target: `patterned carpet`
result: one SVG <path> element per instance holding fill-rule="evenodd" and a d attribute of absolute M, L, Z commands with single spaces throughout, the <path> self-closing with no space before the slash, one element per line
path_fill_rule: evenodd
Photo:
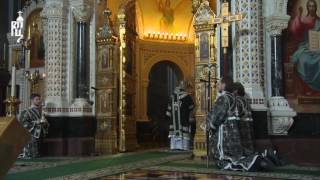
<path fill-rule="evenodd" d="M 162 150 L 162 151 L 139 152 L 131 153 L 118 154 L 110 156 L 104 156 L 85 158 L 42 158 L 31 160 L 17 161 L 15 166 L 10 171 L 5 179 L 11 180 L 14 179 L 93 179 L 104 180 L 117 179 L 121 180 L 126 179 L 158 179 L 162 180 L 173 179 L 188 179 L 192 180 L 201 179 L 232 179 L 251 180 L 300 179 L 320 179 L 320 168 L 314 167 L 302 167 L 291 165 L 280 167 L 271 172 L 260 172 L 254 173 L 244 172 L 224 171 L 216 169 L 211 163 L 207 169 L 206 165 L 206 161 L 190 159 L 190 153 L 183 153 L 171 152 Z"/>
<path fill-rule="evenodd" d="M 184 159 L 190 157 L 190 153 L 179 153 L 164 151 L 153 151 L 149 152 L 144 152 L 128 153 L 118 154 L 110 156 L 103 156 L 91 158 L 75 159 L 43 159 L 43 161 L 40 159 L 36 160 L 24 161 L 25 162 L 18 161 L 14 167 L 10 171 L 5 178 L 9 180 L 32 179 L 32 180 L 41 179 L 91 179 L 105 176 L 129 171 L 140 168 L 148 167 L 168 162 L 173 161 Z"/>
<path fill-rule="evenodd" d="M 303 180 L 307 180 L 320 179 L 320 168 L 314 167 L 303 167 L 292 165 L 288 165 L 280 167 L 275 168 L 272 172 L 244 172 L 230 171 L 220 170 L 215 167 L 211 164 L 209 164 L 209 168 L 207 168 L 206 162 L 201 160 L 181 160 L 179 161 L 170 162 L 151 167 L 144 168 L 145 170 L 160 171 L 186 172 L 190 173 L 211 174 L 230 176 L 236 177 L 237 176 L 245 177 L 251 179 L 261 178 L 274 179 L 282 179 Z"/>
<path fill-rule="evenodd" d="M 117 175 L 113 175 L 96 179 L 99 180 L 123 180 L 121 179 L 130 180 L 137 180 L 141 179 L 148 180 L 173 180 L 171 179 L 178 180 L 279 180 L 277 179 L 264 178 L 256 177 L 252 177 L 234 176 L 226 175 L 212 174 L 190 173 L 183 172 L 163 171 L 140 170 L 135 170 L 130 172 L 122 173 Z"/>

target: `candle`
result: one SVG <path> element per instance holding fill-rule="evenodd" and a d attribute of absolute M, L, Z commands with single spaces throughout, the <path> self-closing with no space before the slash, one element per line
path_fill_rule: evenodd
<path fill-rule="evenodd" d="M 11 97 L 15 97 L 15 93 L 16 79 L 16 69 L 15 65 L 12 66 L 12 70 L 11 77 L 12 75 L 11 84 Z"/>

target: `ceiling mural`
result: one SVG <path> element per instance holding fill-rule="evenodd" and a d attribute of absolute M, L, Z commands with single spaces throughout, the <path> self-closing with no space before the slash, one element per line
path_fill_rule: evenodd
<path fill-rule="evenodd" d="M 149 33 L 153 34 L 154 33 L 163 33 L 169 35 L 169 36 L 174 35 L 183 35 L 188 36 L 191 28 L 192 28 L 192 18 L 193 16 L 191 11 L 192 9 L 192 1 L 180 0 L 137 0 L 137 12 L 142 17 L 138 18 L 143 22 L 138 22 L 138 24 L 142 24 L 143 26 L 139 31 L 139 35 L 143 34 L 145 37 Z"/>
<path fill-rule="evenodd" d="M 192 0 L 136 0 L 136 15 L 137 30 L 139 38 L 142 39 L 146 38 L 149 34 L 149 36 L 156 35 L 160 36 L 165 39 L 169 40 L 177 37 L 182 38 L 183 41 L 192 42 L 194 39 L 194 30 L 192 24 L 193 17 L 192 10 Z M 127 0 L 108 0 L 110 1 L 101 0 L 98 9 L 97 21 L 97 26 L 100 27 L 103 22 L 103 11 L 107 6 L 112 12 L 112 19 L 115 23 L 118 15 L 120 6 Z M 214 10 L 216 6 L 215 0 L 210 0 L 210 5 Z"/>

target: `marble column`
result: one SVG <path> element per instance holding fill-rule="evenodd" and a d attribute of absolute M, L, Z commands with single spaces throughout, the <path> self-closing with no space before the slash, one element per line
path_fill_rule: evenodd
<path fill-rule="evenodd" d="M 266 24 L 265 28 L 266 32 L 266 44 L 265 51 L 271 55 L 267 55 L 267 66 L 268 78 L 267 76 L 268 81 L 267 85 L 269 89 L 269 108 L 271 117 L 268 122 L 269 126 L 268 130 L 270 135 L 287 135 L 289 130 L 293 123 L 293 117 L 296 116 L 296 112 L 291 108 L 288 102 L 285 98 L 283 89 L 284 85 L 283 80 L 283 72 L 282 51 L 281 40 L 282 30 L 286 28 L 288 23 L 289 17 L 283 16 L 272 16 L 272 15 L 266 18 Z"/>
<path fill-rule="evenodd" d="M 271 81 L 272 87 L 271 85 L 272 90 L 271 94 L 273 95 L 271 96 L 284 96 L 283 87 L 283 68 L 282 55 L 281 36 L 279 35 L 273 35 L 270 37 L 271 43 Z"/>
<path fill-rule="evenodd" d="M 262 16 L 262 9 L 261 0 L 233 0 L 232 4 L 234 13 L 240 13 L 245 14 L 242 20 L 234 25 L 236 27 L 233 27 L 234 35 L 232 44 L 234 44 L 233 49 L 233 57 L 235 57 L 234 64 L 234 80 L 242 83 L 248 95 L 250 96 L 252 109 L 256 111 L 265 111 L 267 110 L 264 91 L 263 92 L 264 87 L 263 86 L 265 78 L 263 57 L 264 55 L 262 50 L 264 41 L 263 38 Z"/>
<path fill-rule="evenodd" d="M 46 0 L 41 16 L 45 19 L 46 25 L 45 29 L 44 38 L 46 41 L 45 49 L 45 53 L 46 63 L 45 62 L 46 76 L 47 74 L 45 87 L 46 89 L 46 96 L 45 103 L 47 108 L 52 108 L 57 109 L 65 106 L 66 100 L 66 92 L 68 91 L 68 87 L 66 85 L 66 47 L 66 13 L 66 5 L 64 0 Z"/>
<path fill-rule="evenodd" d="M 93 2 L 92 0 L 69 0 L 72 7 L 74 16 L 76 20 L 76 31 L 77 35 L 76 42 L 76 68 L 77 66 L 76 73 L 76 93 L 75 91 L 76 98 L 88 99 L 89 95 L 89 75 L 90 77 L 89 71 L 90 71 L 89 67 L 90 63 L 89 58 L 89 45 L 88 47 L 89 41 L 89 25 L 92 14 Z"/>
<path fill-rule="evenodd" d="M 88 85 L 89 69 L 88 64 L 89 66 L 88 57 L 88 46 L 87 48 L 88 40 L 88 35 L 87 28 L 88 30 L 87 23 L 85 22 L 80 21 L 78 22 L 77 23 L 77 37 L 76 44 L 77 42 L 76 55 L 76 98 L 83 98 L 87 99 L 88 97 L 88 92 L 89 90 Z"/>
<path fill-rule="evenodd" d="M 89 55 L 90 51 L 90 47 L 87 45 L 90 43 L 89 39 L 90 25 L 90 21 L 92 17 L 92 13 L 94 4 L 94 0 L 69 0 L 71 6 L 72 12 L 76 21 L 76 46 L 75 44 L 76 51 L 75 68 L 76 66 L 75 74 L 76 78 L 75 85 L 75 101 L 71 107 L 79 107 L 92 109 L 91 105 L 88 103 L 89 99 L 89 88 L 90 66 L 90 57 Z"/>

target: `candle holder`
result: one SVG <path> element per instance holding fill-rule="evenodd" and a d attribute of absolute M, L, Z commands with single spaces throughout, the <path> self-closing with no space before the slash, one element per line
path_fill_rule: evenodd
<path fill-rule="evenodd" d="M 6 116 L 8 117 L 12 117 L 16 116 L 17 111 L 18 107 L 18 105 L 22 102 L 20 101 L 14 96 L 11 96 L 4 101 L 4 102 L 6 105 Z"/>
<path fill-rule="evenodd" d="M 39 83 L 39 81 L 44 79 L 46 76 L 46 74 L 45 73 L 41 73 L 40 75 L 39 70 L 36 70 L 32 73 L 29 72 L 31 71 L 25 71 L 25 77 L 31 84 L 31 92 L 33 92 L 34 88 L 37 83 Z"/>
<path fill-rule="evenodd" d="M 155 40 L 172 41 L 179 41 L 184 42 L 182 41 L 187 41 L 187 35 L 182 33 L 174 33 L 176 34 L 165 32 L 147 32 L 149 33 L 145 34 L 144 38 L 149 39 Z"/>

